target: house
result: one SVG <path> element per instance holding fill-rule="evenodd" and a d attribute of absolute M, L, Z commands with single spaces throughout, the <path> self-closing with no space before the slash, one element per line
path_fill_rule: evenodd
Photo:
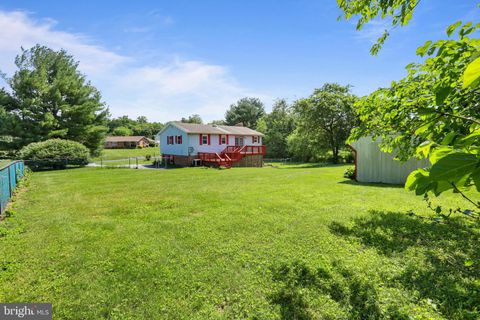
<path fill-rule="evenodd" d="M 265 146 L 262 145 L 264 134 L 246 127 L 236 126 L 212 125 L 197 124 L 177 122 L 170 122 L 159 132 L 158 136 L 160 143 L 161 152 L 164 157 L 168 158 L 171 163 L 182 166 L 188 166 L 199 163 L 206 165 L 225 166 L 225 167 L 240 166 L 261 167 L 263 164 L 263 157 L 265 154 Z"/>
<path fill-rule="evenodd" d="M 141 148 L 150 146 L 151 143 L 149 139 L 144 136 L 107 136 L 105 143 L 105 148 L 109 149 L 120 148 Z"/>
<path fill-rule="evenodd" d="M 381 150 L 379 146 L 380 140 L 374 140 L 370 137 L 362 137 L 350 145 L 355 157 L 355 179 L 360 182 L 386 183 L 389 184 L 404 184 L 409 174 L 416 169 L 431 166 L 427 158 L 421 160 L 413 158 L 404 162 L 394 159 L 395 155 L 391 153 L 386 153 Z"/>

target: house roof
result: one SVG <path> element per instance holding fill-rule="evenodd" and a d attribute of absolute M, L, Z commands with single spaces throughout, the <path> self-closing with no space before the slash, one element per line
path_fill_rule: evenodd
<path fill-rule="evenodd" d="M 147 139 L 146 138 L 145 136 L 110 136 L 106 137 L 106 142 L 137 142 L 143 139 Z"/>
<path fill-rule="evenodd" d="M 187 133 L 198 134 L 228 134 L 235 135 L 263 136 L 265 135 L 255 130 L 251 129 L 247 127 L 235 126 L 214 125 L 206 124 L 197 124 L 177 122 L 170 122 L 169 124 L 173 125 L 183 131 Z"/>

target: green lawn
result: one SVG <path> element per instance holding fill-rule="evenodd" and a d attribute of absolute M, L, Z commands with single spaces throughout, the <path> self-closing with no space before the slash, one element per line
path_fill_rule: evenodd
<path fill-rule="evenodd" d="M 124 159 L 130 157 L 142 157 L 146 155 L 156 156 L 160 155 L 159 147 L 149 147 L 147 148 L 124 149 L 104 149 L 100 157 L 94 158 L 95 161 L 99 160 L 100 158 L 112 160 L 119 159 Z"/>
<path fill-rule="evenodd" d="M 422 199 L 398 187 L 353 183 L 341 177 L 346 167 L 282 166 L 264 168 L 238 168 L 227 170 L 196 168 L 161 170 L 100 169 L 90 168 L 33 173 L 28 188 L 14 203 L 12 214 L 0 227 L 0 302 L 53 302 L 54 319 L 380 319 L 478 319 L 480 315 L 480 230 L 459 221 L 438 224 L 406 214 L 410 209 L 420 215 L 428 214 Z M 457 206 L 456 197 L 446 196 L 440 204 Z"/>

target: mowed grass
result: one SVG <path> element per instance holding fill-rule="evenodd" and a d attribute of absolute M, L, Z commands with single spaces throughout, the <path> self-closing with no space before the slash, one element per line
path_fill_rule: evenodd
<path fill-rule="evenodd" d="M 143 157 L 147 155 L 155 156 L 159 156 L 160 152 L 159 147 L 149 147 L 145 148 L 121 149 L 103 149 L 101 156 L 97 157 L 91 160 L 97 161 L 101 158 L 110 160 L 123 159 L 130 157 Z"/>
<path fill-rule="evenodd" d="M 52 302 L 55 319 L 382 319 L 478 319 L 480 302 L 479 229 L 462 220 L 433 224 L 430 220 L 408 215 L 409 209 L 420 215 L 429 215 L 422 200 L 402 188 L 383 185 L 363 185 L 341 178 L 346 167 L 280 166 L 276 168 L 236 168 L 228 170 L 197 168 L 162 170 L 99 169 L 89 168 L 33 173 L 27 191 L 19 195 L 13 206 L 12 213 L 2 224 L 0 231 L 0 302 Z M 458 197 L 447 196 L 438 204 L 456 206 Z"/>

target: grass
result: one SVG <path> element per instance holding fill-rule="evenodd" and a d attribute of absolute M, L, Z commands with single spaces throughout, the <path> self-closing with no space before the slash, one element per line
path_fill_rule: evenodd
<path fill-rule="evenodd" d="M 91 160 L 97 161 L 101 158 L 111 160 L 124 159 L 130 157 L 143 157 L 147 155 L 156 156 L 160 156 L 159 147 L 150 147 L 146 148 L 124 149 L 103 149 L 101 156 Z"/>
<path fill-rule="evenodd" d="M 152 165 L 154 159 L 148 160 L 145 159 L 145 156 L 150 155 L 152 158 L 156 156 L 158 157 L 160 156 L 159 147 L 150 147 L 146 148 L 124 149 L 103 149 L 101 156 L 91 159 L 91 161 L 97 164 L 108 167 L 128 167 L 128 165 L 134 166 L 138 162 L 137 164 Z"/>
<path fill-rule="evenodd" d="M 55 319 L 342 319 L 477 319 L 480 315 L 480 271 L 479 228 L 457 219 L 439 224 L 407 214 L 410 209 L 419 215 L 429 215 L 422 200 L 400 187 L 355 183 L 341 178 L 346 166 L 319 167 L 281 165 L 277 167 L 221 170 L 201 168 L 166 170 L 109 170 L 89 168 L 33 173 L 27 191 L 16 198 L 10 216 L 2 224 L 0 230 L 0 302 L 30 301 L 52 302 Z M 457 206 L 459 197 L 445 196 L 439 204 Z"/>

